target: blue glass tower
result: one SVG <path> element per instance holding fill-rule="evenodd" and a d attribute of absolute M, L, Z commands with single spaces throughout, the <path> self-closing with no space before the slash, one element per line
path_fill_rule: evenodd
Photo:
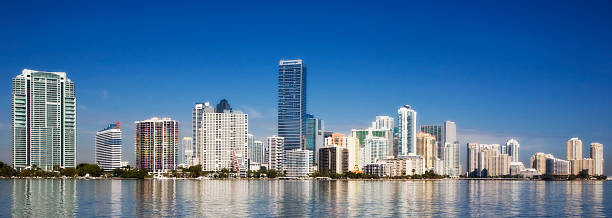
<path fill-rule="evenodd" d="M 300 59 L 296 60 L 281 60 L 279 64 L 279 72 L 278 76 L 279 80 L 278 87 L 278 136 L 283 137 L 285 150 L 291 150 L 301 148 L 303 147 L 306 124 L 306 68 Z"/>

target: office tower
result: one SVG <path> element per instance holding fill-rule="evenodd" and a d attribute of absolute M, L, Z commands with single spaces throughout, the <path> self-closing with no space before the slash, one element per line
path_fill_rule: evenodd
<path fill-rule="evenodd" d="M 494 157 L 500 154 L 500 144 L 486 144 L 472 143 L 468 143 L 467 146 L 468 151 L 467 152 L 468 174 L 472 177 L 485 177 L 488 175 L 487 172 L 488 162 L 490 157 Z"/>
<path fill-rule="evenodd" d="M 416 155 L 416 131 L 417 113 L 409 105 L 405 105 L 398 110 L 398 132 L 399 142 L 398 148 L 399 150 L 398 155 L 401 156 Z"/>
<path fill-rule="evenodd" d="M 265 153 L 267 149 L 265 149 L 265 146 L 263 142 L 258 140 L 254 140 L 252 144 L 249 148 L 249 159 L 251 163 L 263 164 L 268 162 L 265 159 Z"/>
<path fill-rule="evenodd" d="M 227 110 L 231 111 L 232 109 L 230 105 L 226 99 L 222 99 L 216 106 L 215 112 L 220 113 L 222 113 L 226 111 Z"/>
<path fill-rule="evenodd" d="M 206 112 L 202 113 L 201 133 L 199 137 L 201 142 L 200 155 L 200 162 L 204 171 L 219 171 L 223 169 L 232 169 L 237 172 L 242 176 L 246 176 L 246 172 L 248 168 L 248 115 L 240 111 L 226 110 L 222 112 Z M 203 105 L 210 107 L 208 102 Z"/>
<path fill-rule="evenodd" d="M 136 164 L 137 168 L 151 172 L 158 173 L 164 173 L 172 170 L 176 170 L 177 160 L 177 150 L 179 131 L 178 122 L 169 118 L 162 118 L 154 117 L 147 120 L 141 121 L 136 121 L 135 135 L 134 144 L 135 142 Z"/>
<path fill-rule="evenodd" d="M 21 170 L 35 166 L 48 171 L 53 170 L 54 165 L 63 168 L 76 167 L 76 103 L 74 83 L 66 77 L 66 72 L 47 72 L 24 69 L 21 74 L 13 78 L 12 107 L 12 131 L 13 135 L 12 146 L 13 165 L 15 169 Z"/>
<path fill-rule="evenodd" d="M 281 172 L 283 171 L 284 155 L 284 139 L 283 137 L 275 136 L 271 136 L 267 138 L 268 156 L 269 157 L 268 164 L 268 169 L 275 170 Z"/>
<path fill-rule="evenodd" d="M 317 161 L 318 155 L 318 149 L 324 146 L 324 121 L 311 115 L 307 115 L 306 124 L 305 138 L 306 138 L 305 142 L 305 146 L 307 150 L 313 151 L 314 153 L 313 163 Z"/>
<path fill-rule="evenodd" d="M 296 60 L 281 60 L 279 63 L 279 70 L 278 77 L 279 81 L 278 86 L 278 136 L 284 138 L 285 146 L 285 150 L 290 150 L 303 148 L 302 141 L 302 137 L 304 136 L 306 124 L 306 75 L 307 77 L 306 68 L 301 59 Z"/>
<path fill-rule="evenodd" d="M 193 151 L 192 147 L 193 143 L 193 138 L 191 137 L 183 137 L 182 140 L 181 150 L 178 154 L 182 156 L 182 160 L 179 162 L 188 166 L 193 166 L 194 161 L 192 157 L 193 157 Z"/>
<path fill-rule="evenodd" d="M 546 174 L 551 175 L 557 175 L 566 176 L 570 174 L 570 165 L 569 161 L 560 159 L 553 157 L 547 157 L 546 160 Z"/>
<path fill-rule="evenodd" d="M 348 152 L 346 148 L 335 146 L 327 146 L 319 149 L 319 155 L 318 166 L 319 172 L 326 173 L 332 173 L 343 174 L 344 172 L 348 172 Z"/>
<path fill-rule="evenodd" d="M 501 152 L 507 154 L 511 157 L 513 163 L 514 162 L 520 162 L 519 157 L 519 155 L 520 145 L 516 139 L 511 139 L 507 141 L 505 145 L 505 152 Z"/>
<path fill-rule="evenodd" d="M 202 118 L 204 113 L 214 113 L 215 111 L 213 107 L 211 106 L 209 102 L 204 103 L 196 103 L 192 109 L 192 157 L 193 163 L 190 165 L 196 165 L 200 164 L 201 155 L 202 139 L 201 141 L 202 125 Z"/>
<path fill-rule="evenodd" d="M 546 174 L 546 159 L 554 156 L 551 154 L 547 154 L 540 152 L 539 152 L 535 154 L 530 158 L 530 167 L 535 169 L 541 174 Z"/>
<path fill-rule="evenodd" d="M 97 132 L 95 136 L 95 161 L 98 166 L 105 171 L 111 171 L 117 168 L 121 167 L 121 146 L 122 135 L 119 122 L 111 124 L 106 128 Z"/>
<path fill-rule="evenodd" d="M 458 143 L 456 135 L 456 126 L 455 122 L 449 121 L 445 121 L 443 125 L 422 125 L 420 130 L 431 135 L 435 136 L 437 143 L 437 157 L 443 159 L 443 148 L 446 143 L 453 143 L 457 142 Z"/>
<path fill-rule="evenodd" d="M 593 160 L 593 175 L 603 175 L 604 170 L 603 145 L 603 144 L 596 142 L 592 143 L 591 142 L 590 152 L 590 156 Z"/>
<path fill-rule="evenodd" d="M 312 161 L 311 163 L 313 152 L 309 150 L 295 149 L 293 150 L 289 150 L 285 151 L 285 160 L 284 167 L 286 171 L 286 176 L 291 177 L 308 177 L 311 172 Z"/>
<path fill-rule="evenodd" d="M 451 177 L 457 177 L 460 175 L 461 171 L 459 144 L 456 140 L 454 143 L 448 143 L 450 142 L 445 143 L 444 150 L 443 155 L 444 153 L 443 162 L 444 170 L 444 174 L 447 175 Z"/>
<path fill-rule="evenodd" d="M 438 152 L 437 151 L 437 146 L 436 139 L 433 135 L 426 133 L 422 132 L 418 132 L 416 136 L 416 155 L 424 156 L 425 166 L 427 170 L 436 168 L 435 167 Z"/>
<path fill-rule="evenodd" d="M 250 162 L 252 157 L 251 154 L 251 148 L 253 148 L 254 144 L 254 135 L 250 134 L 247 134 L 247 151 L 248 155 L 247 155 L 249 158 L 249 164 Z"/>
<path fill-rule="evenodd" d="M 582 158 L 582 142 L 580 139 L 576 138 L 572 138 L 566 142 L 566 150 L 567 160 L 581 160 Z"/>
<path fill-rule="evenodd" d="M 394 120 L 392 117 L 388 116 L 376 116 L 376 120 L 373 122 L 372 123 L 372 127 L 373 129 L 388 130 L 392 130 L 394 127 Z"/>
<path fill-rule="evenodd" d="M 388 153 L 387 148 L 388 150 L 388 142 L 387 138 L 383 137 L 378 137 L 370 135 L 367 135 L 365 139 L 365 148 L 361 149 L 359 161 L 359 165 L 362 169 L 366 165 L 370 163 L 376 163 L 377 161 L 386 159 Z"/>

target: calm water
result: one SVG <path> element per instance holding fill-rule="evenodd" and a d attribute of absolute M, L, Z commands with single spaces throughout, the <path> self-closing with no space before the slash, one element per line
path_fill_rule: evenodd
<path fill-rule="evenodd" d="M 178 180 L 74 180 L 19 179 L 15 180 L 0 180 L 0 216 L 56 217 L 71 216 L 139 216 L 143 217 L 158 216 L 240 216 L 378 216 L 407 216 L 411 215 L 434 216 L 569 216 L 612 216 L 612 182 L 555 182 L 533 181 L 459 181 L 455 180 L 433 181 L 300 181 Z"/>

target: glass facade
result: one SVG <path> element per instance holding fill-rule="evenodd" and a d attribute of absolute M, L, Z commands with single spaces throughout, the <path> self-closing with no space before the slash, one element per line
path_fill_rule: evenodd
<path fill-rule="evenodd" d="M 303 65 L 302 60 L 281 60 L 279 64 L 279 72 L 278 77 L 279 81 L 278 86 L 278 136 L 284 138 L 285 150 L 290 150 L 303 148 L 303 142 L 306 125 L 306 67 Z"/>

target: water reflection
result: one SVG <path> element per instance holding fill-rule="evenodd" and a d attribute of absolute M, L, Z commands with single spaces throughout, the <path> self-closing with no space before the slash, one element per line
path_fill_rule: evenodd
<path fill-rule="evenodd" d="M 172 216 L 210 217 L 229 216 L 245 217 L 284 216 L 338 216 L 343 217 L 372 216 L 469 216 L 604 216 L 611 213 L 610 202 L 612 183 L 606 182 L 485 181 L 444 180 L 440 181 L 314 181 L 198 180 L 105 180 L 18 179 L 14 180 L 0 180 L 0 190 L 6 191 L 0 201 L 6 198 L 11 206 L 2 211 L 0 207 L 0 214 L 11 214 L 18 217 L 109 216 L 149 217 Z"/>

